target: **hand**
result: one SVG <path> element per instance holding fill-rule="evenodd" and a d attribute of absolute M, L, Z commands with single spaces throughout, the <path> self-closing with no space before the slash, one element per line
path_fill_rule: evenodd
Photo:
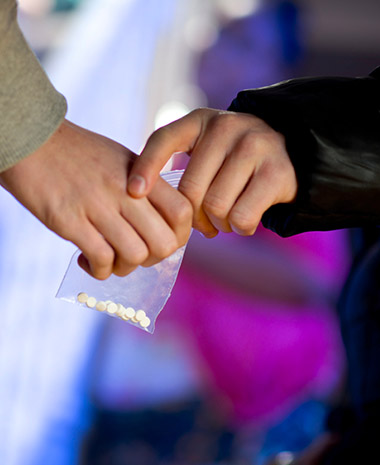
<path fill-rule="evenodd" d="M 64 121 L 57 131 L 36 151 L 12 167 L 0 174 L 0 183 L 43 223 L 60 236 L 72 242 L 80 248 L 84 255 L 80 255 L 79 264 L 95 278 L 105 279 L 112 273 L 121 276 L 128 274 L 139 265 L 149 266 L 165 258 L 186 243 L 191 229 L 192 209 L 188 200 L 176 190 L 160 178 L 147 198 L 137 199 L 127 196 L 127 173 L 136 156 L 123 146 L 109 139 Z"/>
<path fill-rule="evenodd" d="M 128 192 L 136 198 L 146 195 L 151 191 L 161 169 L 173 153 L 182 151 L 188 153 L 191 157 L 178 189 L 190 200 L 194 210 L 193 227 L 208 237 L 214 237 L 219 231 L 228 232 L 234 231 L 241 235 L 253 235 L 264 212 L 271 206 L 278 203 L 286 203 L 294 201 L 297 191 L 297 182 L 295 172 L 286 150 L 284 137 L 258 118 L 250 114 L 228 112 L 204 108 L 193 111 L 186 116 L 154 132 L 149 139 L 141 155 L 132 168 L 129 178 Z"/>

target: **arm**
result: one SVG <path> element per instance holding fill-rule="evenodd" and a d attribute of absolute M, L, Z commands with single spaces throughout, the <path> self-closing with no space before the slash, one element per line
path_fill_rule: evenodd
<path fill-rule="evenodd" d="M 0 172 L 12 166 L 40 147 L 57 129 L 64 119 L 66 111 L 66 99 L 54 89 L 40 65 L 37 59 L 27 44 L 19 28 L 17 21 L 17 6 L 15 0 L 1 0 L 0 5 L 0 115 L 1 119 L 0 130 Z"/>
<path fill-rule="evenodd" d="M 211 235 L 217 230 L 234 230 L 240 233 L 252 233 L 259 221 L 284 237 L 306 231 L 336 229 L 380 223 L 380 204 L 372 199 L 379 198 L 380 155 L 379 70 L 366 78 L 315 78 L 297 79 L 264 88 L 241 92 L 231 105 L 229 113 L 206 110 L 199 110 L 155 133 L 132 170 L 132 174 L 145 179 L 145 189 L 131 179 L 130 192 L 137 196 L 149 190 L 158 168 L 174 151 L 187 150 L 191 157 L 181 191 L 189 198 L 200 219 L 195 227 Z M 213 231 L 207 221 L 214 226 Z"/>
<path fill-rule="evenodd" d="M 172 254 L 177 248 L 185 244 L 190 233 L 192 212 L 189 202 L 175 189 L 160 178 L 148 198 L 134 199 L 127 195 L 127 174 L 135 155 L 123 146 L 98 134 L 88 131 L 65 120 L 54 134 L 35 152 L 0 174 L 0 183 L 43 223 L 60 236 L 76 244 L 82 251 L 87 259 L 82 256 L 79 263 L 85 270 L 98 279 L 105 279 L 112 273 L 122 276 L 128 274 L 139 265 L 150 266 Z"/>
<path fill-rule="evenodd" d="M 0 127 L 0 184 L 5 188 L 43 223 L 63 238 L 72 241 L 85 253 L 80 258 L 79 264 L 96 278 L 105 279 L 112 273 L 119 275 L 129 274 L 137 265 L 149 266 L 166 257 L 185 244 L 190 232 L 192 211 L 189 203 L 179 192 L 160 179 L 148 198 L 137 200 L 126 195 L 127 173 L 135 157 L 128 149 L 104 137 L 81 128 L 65 120 L 66 100 L 53 88 L 34 55 L 27 45 L 18 27 L 16 19 L 16 2 L 12 0 L 1 0 L 0 5 L 0 113 L 2 120 Z"/>

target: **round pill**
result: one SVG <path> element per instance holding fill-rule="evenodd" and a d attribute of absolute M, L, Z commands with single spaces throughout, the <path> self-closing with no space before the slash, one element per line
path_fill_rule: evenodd
<path fill-rule="evenodd" d="M 134 309 L 131 307 L 127 307 L 125 310 L 124 314 L 129 318 L 133 318 L 134 317 L 136 313 Z"/>
<path fill-rule="evenodd" d="M 124 320 L 125 321 L 131 320 L 130 319 L 127 315 L 125 311 L 123 311 L 120 316 L 120 318 Z"/>
<path fill-rule="evenodd" d="M 122 304 L 117 304 L 117 308 L 116 315 L 120 317 L 123 315 L 125 308 Z"/>
<path fill-rule="evenodd" d="M 95 306 L 97 302 L 96 298 L 94 297 L 88 297 L 87 302 L 86 300 L 86 305 L 91 308 L 95 307 Z"/>
<path fill-rule="evenodd" d="M 107 305 L 107 312 L 111 314 L 115 314 L 117 312 L 118 308 L 117 304 L 113 302 L 112 302 Z"/>
<path fill-rule="evenodd" d="M 106 310 L 107 306 L 107 304 L 103 301 L 98 301 L 95 306 L 96 310 L 101 311 L 101 312 Z"/>
<path fill-rule="evenodd" d="M 138 310 L 136 313 L 135 317 L 137 321 L 142 321 L 146 316 L 146 314 L 144 310 Z"/>
<path fill-rule="evenodd" d="M 145 316 L 140 322 L 140 326 L 144 328 L 147 328 L 151 323 L 151 321 L 149 317 Z"/>
<path fill-rule="evenodd" d="M 88 298 L 89 297 L 87 293 L 83 292 L 82 292 L 78 294 L 77 297 L 78 302 L 82 303 L 86 303 Z"/>

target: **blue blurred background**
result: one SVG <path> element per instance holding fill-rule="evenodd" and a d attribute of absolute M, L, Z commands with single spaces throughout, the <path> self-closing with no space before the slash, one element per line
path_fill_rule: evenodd
<path fill-rule="evenodd" d="M 114 319 L 53 299 L 75 248 L 47 230 L 4 191 L 0 193 L 1 294 L 3 298 L 0 338 L 1 403 L 0 462 L 5 465 L 110 465 L 265 464 L 277 454 L 277 464 L 288 465 L 293 453 L 303 449 L 322 432 L 327 413 L 345 397 L 345 360 L 334 305 L 350 264 L 350 239 L 346 232 L 310 233 L 284 240 L 261 228 L 252 239 L 221 234 L 211 242 L 193 232 L 172 297 L 159 318 L 153 336 Z M 269 85 L 288 78 L 306 75 L 365 75 L 379 64 L 380 30 L 378 23 L 380 4 L 377 0 L 311 0 L 307 2 L 277 0 L 20 0 L 20 23 L 27 38 L 58 90 L 66 96 L 69 104 L 69 120 L 112 138 L 138 153 L 151 131 L 201 105 L 225 109 L 240 89 Z"/>

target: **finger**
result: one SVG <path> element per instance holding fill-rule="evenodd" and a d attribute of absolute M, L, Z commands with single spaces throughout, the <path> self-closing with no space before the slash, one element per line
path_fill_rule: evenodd
<path fill-rule="evenodd" d="M 140 236 L 131 223 L 125 220 L 121 213 L 115 210 L 105 210 L 98 213 L 96 217 L 92 219 L 93 224 L 104 237 L 107 242 L 111 245 L 114 251 L 114 258 L 112 272 L 119 276 L 125 276 L 146 260 L 149 255 L 149 251 L 145 242 Z"/>
<path fill-rule="evenodd" d="M 92 275 L 91 267 L 86 257 L 82 254 L 80 254 L 77 261 L 79 266 L 85 271 L 89 274 Z M 136 269 L 136 267 L 130 267 L 125 269 L 119 276 L 125 276 L 130 273 Z"/>
<path fill-rule="evenodd" d="M 246 187 L 255 170 L 258 161 L 245 138 L 233 149 L 232 153 L 227 156 L 222 167 L 211 184 L 205 196 L 203 203 L 203 208 L 208 218 L 215 228 L 226 233 L 232 231 L 228 220 L 228 216 L 233 206 L 240 195 Z"/>
<path fill-rule="evenodd" d="M 91 275 L 92 275 L 91 268 L 89 262 L 85 256 L 81 253 L 78 258 L 77 261 L 78 265 L 86 272 Z"/>
<path fill-rule="evenodd" d="M 162 169 L 174 152 L 187 152 L 191 151 L 201 131 L 201 119 L 198 112 L 195 111 L 190 113 L 185 117 L 159 129 L 152 134 L 148 140 L 141 154 L 134 163 L 128 178 L 128 190 L 129 194 L 136 198 L 144 196 L 150 192 Z"/>
<path fill-rule="evenodd" d="M 276 180 L 273 177 L 272 173 L 267 168 L 261 168 L 253 177 L 231 210 L 228 219 L 232 230 L 238 234 L 245 236 L 254 234 L 261 220 L 263 213 L 276 202 L 277 194 Z"/>
<path fill-rule="evenodd" d="M 87 261 L 87 265 L 82 258 L 80 263 L 86 271 L 92 276 L 97 279 L 103 280 L 110 276 L 112 272 L 115 255 L 113 248 L 107 241 L 98 229 L 87 216 L 78 216 L 78 212 L 72 210 L 62 209 L 58 215 L 54 209 L 54 217 L 49 223 L 49 228 L 53 230 L 58 235 L 74 244 L 81 250 Z"/>
<path fill-rule="evenodd" d="M 72 223 L 72 229 L 71 240 L 82 252 L 82 258 L 77 263 L 88 273 L 96 279 L 103 280 L 109 277 L 113 270 L 115 255 L 113 248 L 110 245 L 93 225 L 88 221 L 80 223 L 75 233 L 75 227 Z"/>
<path fill-rule="evenodd" d="M 164 219 L 176 236 L 177 243 L 177 247 L 181 247 L 187 243 L 191 230 L 193 215 L 193 210 L 190 201 L 182 194 L 162 179 L 158 179 L 149 196 L 149 200 Z"/>
<path fill-rule="evenodd" d="M 157 262 L 171 255 L 179 246 L 174 232 L 165 220 L 150 202 L 147 198 L 139 199 L 135 199 L 127 197 L 125 202 L 122 206 L 121 213 L 126 220 L 131 224 L 136 232 L 146 245 L 148 253 L 144 260 L 139 263 L 144 263 L 147 259 L 151 259 Z"/>
<path fill-rule="evenodd" d="M 208 128 L 207 134 L 198 142 L 191 155 L 188 165 L 179 185 L 179 191 L 185 195 L 191 202 L 193 209 L 193 227 L 198 230 L 207 237 L 214 237 L 218 231 L 210 221 L 203 208 L 203 202 L 209 188 L 222 166 L 233 141 L 227 134 L 223 135 L 219 133 L 218 128 L 212 126 Z"/>

